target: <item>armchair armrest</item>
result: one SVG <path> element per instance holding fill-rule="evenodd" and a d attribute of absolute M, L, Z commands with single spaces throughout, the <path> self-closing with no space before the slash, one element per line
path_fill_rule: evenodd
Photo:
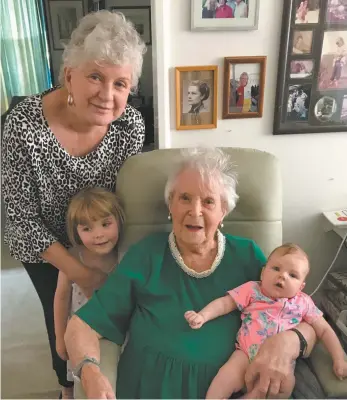
<path fill-rule="evenodd" d="M 116 388 L 117 372 L 118 363 L 121 352 L 121 347 L 118 345 L 106 339 L 100 339 L 100 354 L 101 370 L 103 374 L 107 377 L 115 392 L 116 392 Z M 74 381 L 74 395 L 75 399 L 85 399 L 86 397 L 81 383 Z"/>
<path fill-rule="evenodd" d="M 338 398 L 347 399 L 347 379 L 341 380 L 338 379 L 333 372 L 332 361 L 331 357 L 325 348 L 320 342 L 314 348 L 309 358 L 309 361 L 311 365 L 313 370 L 317 377 L 328 399 L 329 398 Z"/>

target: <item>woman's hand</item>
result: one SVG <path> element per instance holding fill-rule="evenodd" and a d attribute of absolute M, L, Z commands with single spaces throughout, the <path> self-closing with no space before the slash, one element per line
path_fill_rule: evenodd
<path fill-rule="evenodd" d="M 93 292 L 97 289 L 99 289 L 106 280 L 108 276 L 107 274 L 103 272 L 99 269 L 93 268 L 87 268 L 82 265 L 84 269 L 83 274 L 80 275 L 79 279 L 74 280 L 79 286 L 88 299 L 92 296 Z"/>
<path fill-rule="evenodd" d="M 101 372 L 99 367 L 93 364 L 87 364 L 82 368 L 81 380 L 84 391 L 87 398 L 92 399 L 116 399 L 115 394 L 111 385 L 107 377 Z"/>
<path fill-rule="evenodd" d="M 291 331 L 286 331 L 270 337 L 262 344 L 256 356 L 246 371 L 245 380 L 247 388 L 247 395 L 252 394 L 251 398 L 259 398 L 276 397 L 281 392 L 285 392 L 289 381 L 293 375 L 293 362 L 299 355 L 300 346 L 297 334 Z"/>

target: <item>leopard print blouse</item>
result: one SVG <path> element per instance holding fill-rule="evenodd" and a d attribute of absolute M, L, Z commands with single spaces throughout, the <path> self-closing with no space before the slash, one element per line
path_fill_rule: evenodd
<path fill-rule="evenodd" d="M 42 110 L 42 97 L 54 88 L 41 94 L 28 97 L 14 108 L 7 118 L 3 134 L 2 149 L 2 190 L 6 213 L 6 221 L 5 240 L 9 247 L 11 256 L 21 261 L 31 263 L 45 262 L 39 255 L 56 241 L 68 246 L 68 241 L 65 229 L 65 216 L 68 204 L 72 196 L 85 187 L 101 186 L 114 191 L 118 171 L 127 158 L 140 152 L 143 145 L 145 128 L 142 115 L 128 104 L 121 117 L 112 123 L 106 135 L 96 149 L 87 155 L 79 157 L 71 156 L 60 144 L 49 127 Z"/>

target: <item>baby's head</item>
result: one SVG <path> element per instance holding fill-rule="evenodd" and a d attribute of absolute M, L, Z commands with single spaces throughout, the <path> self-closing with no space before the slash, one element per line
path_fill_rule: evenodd
<path fill-rule="evenodd" d="M 75 195 L 70 201 L 67 213 L 66 222 L 68 236 L 72 246 L 83 245 L 90 251 L 103 255 L 110 253 L 116 245 L 123 228 L 124 220 L 124 213 L 115 194 L 105 189 L 97 187 L 83 189 Z"/>
<path fill-rule="evenodd" d="M 290 298 L 295 296 L 298 292 L 304 288 L 305 284 L 305 280 L 309 272 L 309 260 L 307 254 L 298 246 L 292 243 L 288 243 L 276 248 L 270 255 L 261 275 L 261 285 L 262 289 L 267 296 L 275 298 Z"/>

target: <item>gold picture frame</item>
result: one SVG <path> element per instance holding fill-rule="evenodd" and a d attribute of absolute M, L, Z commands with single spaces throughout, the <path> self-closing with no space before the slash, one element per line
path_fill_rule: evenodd
<path fill-rule="evenodd" d="M 176 130 L 182 130 L 209 129 L 213 129 L 217 127 L 217 92 L 218 66 L 214 65 L 198 66 L 175 67 L 176 87 Z"/>
<path fill-rule="evenodd" d="M 223 119 L 244 118 L 260 118 L 263 114 L 264 92 L 265 84 L 266 60 L 266 56 L 252 56 L 248 57 L 224 57 L 224 82 L 223 105 Z"/>

